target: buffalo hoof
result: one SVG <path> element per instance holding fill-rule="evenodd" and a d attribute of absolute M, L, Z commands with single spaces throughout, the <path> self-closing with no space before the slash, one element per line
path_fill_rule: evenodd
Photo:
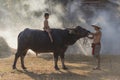
<path fill-rule="evenodd" d="M 18 69 L 14 66 L 11 68 L 16 69 Z"/>
<path fill-rule="evenodd" d="M 68 70 L 68 68 L 67 67 L 63 67 L 64 70 Z"/>
<path fill-rule="evenodd" d="M 26 67 L 22 67 L 23 71 L 24 70 L 28 69 Z"/>
<path fill-rule="evenodd" d="M 57 67 L 55 67 L 55 70 L 61 70 Z"/>

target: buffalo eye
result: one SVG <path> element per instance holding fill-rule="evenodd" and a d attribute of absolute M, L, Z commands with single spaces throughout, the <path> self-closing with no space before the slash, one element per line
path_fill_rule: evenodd
<path fill-rule="evenodd" d="M 77 33 L 73 30 L 75 29 L 70 29 L 69 32 L 69 34 L 75 34 Z"/>
<path fill-rule="evenodd" d="M 72 30 L 69 30 L 69 34 L 72 34 Z"/>
<path fill-rule="evenodd" d="M 80 34 L 79 30 L 75 30 L 75 34 Z"/>

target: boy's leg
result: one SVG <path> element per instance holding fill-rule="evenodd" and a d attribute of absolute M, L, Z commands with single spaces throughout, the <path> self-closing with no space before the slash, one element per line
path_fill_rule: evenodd
<path fill-rule="evenodd" d="M 53 42 L 53 40 L 52 36 L 50 32 L 48 32 L 48 34 L 50 38 L 51 42 Z"/>

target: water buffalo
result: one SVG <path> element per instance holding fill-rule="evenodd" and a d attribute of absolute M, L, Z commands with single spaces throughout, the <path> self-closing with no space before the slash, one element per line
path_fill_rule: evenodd
<path fill-rule="evenodd" d="M 57 64 L 59 55 L 61 59 L 62 67 L 63 69 L 67 69 L 67 68 L 64 63 L 64 54 L 69 45 L 71 45 L 75 43 L 78 39 L 88 36 L 88 34 L 91 32 L 79 26 L 76 27 L 71 29 L 63 29 L 65 30 L 59 29 L 51 29 L 51 33 L 54 41 L 52 44 L 48 35 L 47 32 L 39 30 L 27 29 L 29 28 L 27 28 L 18 35 L 18 44 L 17 53 L 16 51 L 13 67 L 13 69 L 16 69 L 16 63 L 19 57 L 21 58 L 21 66 L 23 69 L 27 69 L 26 68 L 24 65 L 24 58 L 29 48 L 30 49 L 32 50 L 37 53 L 43 52 L 41 53 L 48 52 L 53 52 L 55 65 L 54 67 L 56 70 L 60 70 L 59 69 Z"/>

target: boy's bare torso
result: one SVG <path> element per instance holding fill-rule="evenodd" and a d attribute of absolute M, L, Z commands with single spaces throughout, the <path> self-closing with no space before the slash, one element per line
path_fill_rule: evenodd
<path fill-rule="evenodd" d="M 44 25 L 44 29 L 45 31 L 50 29 L 48 22 L 47 18 L 46 20 L 45 18 Z"/>

